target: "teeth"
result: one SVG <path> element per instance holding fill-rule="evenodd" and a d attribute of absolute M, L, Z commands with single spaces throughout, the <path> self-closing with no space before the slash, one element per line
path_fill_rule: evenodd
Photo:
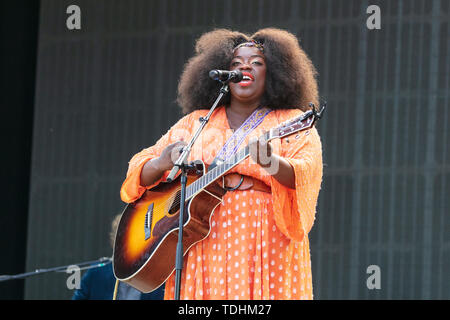
<path fill-rule="evenodd" d="M 243 80 L 253 80 L 248 76 L 243 76 Z"/>

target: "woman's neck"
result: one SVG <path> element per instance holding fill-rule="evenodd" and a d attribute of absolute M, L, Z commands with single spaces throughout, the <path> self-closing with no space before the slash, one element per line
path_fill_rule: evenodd
<path fill-rule="evenodd" d="M 226 109 L 228 119 L 230 126 L 234 129 L 235 129 L 241 125 L 259 106 L 259 102 L 250 104 L 248 104 L 237 102 L 231 102 L 229 106 Z"/>

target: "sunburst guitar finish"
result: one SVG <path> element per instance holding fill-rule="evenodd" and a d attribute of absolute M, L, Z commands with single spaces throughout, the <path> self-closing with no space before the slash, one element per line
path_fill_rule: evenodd
<path fill-rule="evenodd" d="M 176 248 L 178 237 L 180 206 L 179 202 L 181 185 L 179 177 L 170 183 L 162 183 L 155 187 L 146 191 L 138 201 L 127 205 L 123 213 L 117 230 L 113 256 L 114 274 L 118 280 L 126 283 L 143 292 L 150 292 L 162 285 L 175 269 Z M 208 236 L 210 229 L 210 219 L 213 211 L 220 203 L 225 191 L 217 184 L 212 184 L 199 192 L 186 202 L 186 208 L 183 221 L 183 243 L 184 255 L 195 244 Z M 187 184 L 188 186 L 201 177 L 188 174 Z"/>

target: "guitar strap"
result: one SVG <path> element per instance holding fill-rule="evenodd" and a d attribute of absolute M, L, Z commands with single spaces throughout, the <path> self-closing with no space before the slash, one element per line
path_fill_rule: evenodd
<path fill-rule="evenodd" d="M 272 111 L 270 108 L 266 108 L 258 107 L 244 122 L 233 134 L 226 142 L 222 148 L 218 153 L 209 167 L 212 168 L 219 164 L 224 162 L 228 159 L 235 154 L 239 147 L 245 139 L 264 119 L 266 115 Z"/>

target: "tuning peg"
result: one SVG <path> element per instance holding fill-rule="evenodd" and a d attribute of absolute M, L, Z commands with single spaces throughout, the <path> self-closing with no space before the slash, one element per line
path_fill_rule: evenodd
<path fill-rule="evenodd" d="M 316 116 L 319 120 L 323 115 L 323 111 L 324 112 L 326 108 L 327 102 L 325 101 L 321 108 L 321 109 L 316 115 Z"/>
<path fill-rule="evenodd" d="M 319 119 L 322 117 L 323 113 L 324 109 L 325 111 L 326 105 L 327 103 L 325 102 L 322 107 L 320 111 L 318 112 L 314 104 L 313 103 L 309 103 L 309 107 L 310 106 L 315 117 Z"/>

